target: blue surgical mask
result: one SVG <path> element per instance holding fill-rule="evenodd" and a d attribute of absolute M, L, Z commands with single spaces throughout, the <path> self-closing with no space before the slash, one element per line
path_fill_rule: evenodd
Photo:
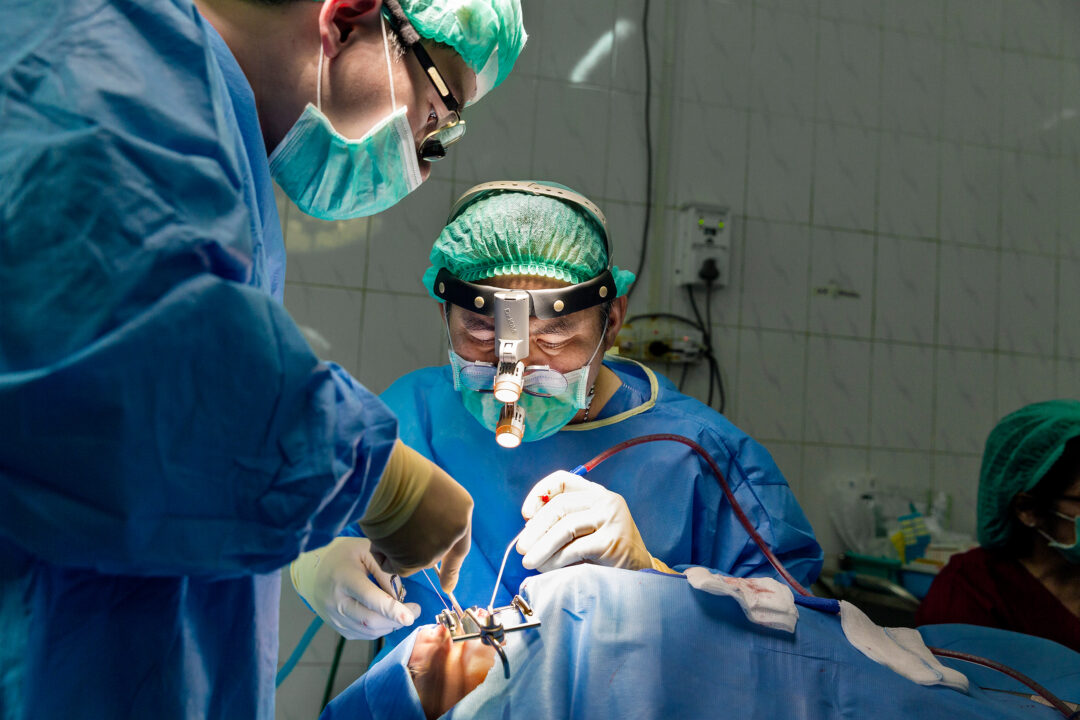
<path fill-rule="evenodd" d="M 1057 542 L 1052 536 L 1040 529 L 1037 530 L 1048 542 L 1049 546 L 1057 550 L 1069 561 L 1076 564 L 1080 564 L 1080 516 L 1072 517 L 1060 512 L 1055 512 L 1055 515 L 1066 521 L 1070 521 L 1074 523 L 1074 539 L 1072 543 L 1068 545 Z"/>
<path fill-rule="evenodd" d="M 592 355 L 582 368 L 566 373 L 560 373 L 547 367 L 527 368 L 524 383 L 525 390 L 516 403 L 525 410 L 525 428 L 522 441 L 530 442 L 547 438 L 565 427 L 581 409 L 589 408 L 592 398 L 592 389 L 589 383 L 589 369 L 603 341 L 607 327 L 605 322 L 604 331 Z M 455 353 L 451 345 L 448 351 L 455 389 L 461 393 L 465 409 L 483 426 L 495 434 L 503 404 L 496 399 L 491 391 L 495 375 L 495 366 L 490 363 L 468 361 Z M 478 377 L 490 377 L 484 384 L 484 390 L 475 389 Z M 550 388 L 561 388 L 554 394 L 533 394 L 543 392 Z"/>
<path fill-rule="evenodd" d="M 320 43 L 316 105 L 308 104 L 300 117 L 269 157 L 272 176 L 289 198 L 305 213 L 326 220 L 342 220 L 376 214 L 394 205 L 419 186 L 422 181 L 415 145 L 405 106 L 397 107 L 384 18 L 382 24 L 384 49 L 390 80 L 390 90 L 393 112 L 373 127 L 368 133 L 358 140 L 348 139 L 336 131 L 321 109 L 321 94 L 324 54 Z"/>

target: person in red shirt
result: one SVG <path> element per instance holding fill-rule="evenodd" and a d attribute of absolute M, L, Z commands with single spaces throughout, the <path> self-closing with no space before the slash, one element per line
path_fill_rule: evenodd
<path fill-rule="evenodd" d="M 935 580 L 917 613 L 916 624 L 964 623 L 999 628 L 1047 638 L 1080 652 L 1080 402 L 1061 400 L 1029 405 L 1003 418 L 989 436 L 983 458 L 978 497 L 978 531 L 980 547 L 953 557 Z"/>

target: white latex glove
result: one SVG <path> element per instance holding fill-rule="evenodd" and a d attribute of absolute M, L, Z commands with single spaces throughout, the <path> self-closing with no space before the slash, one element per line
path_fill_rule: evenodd
<path fill-rule="evenodd" d="M 303 554 L 291 564 L 290 573 L 295 589 L 325 622 L 347 639 L 375 639 L 414 622 L 421 608 L 415 603 L 403 604 L 397 601 L 391 582 L 391 576 L 382 570 L 370 553 L 371 542 L 368 538 L 339 537 L 326 546 Z"/>
<path fill-rule="evenodd" d="M 537 569 L 544 572 L 583 562 L 635 570 L 649 568 L 670 572 L 666 565 L 652 557 L 646 548 L 623 497 L 599 485 L 567 471 L 556 471 L 536 484 L 529 493 L 522 507 L 522 515 L 528 521 L 516 545 L 517 551 L 523 555 L 522 565 L 527 569 Z"/>

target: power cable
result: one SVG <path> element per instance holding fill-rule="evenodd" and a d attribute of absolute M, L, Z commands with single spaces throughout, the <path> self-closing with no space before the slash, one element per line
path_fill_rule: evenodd
<path fill-rule="evenodd" d="M 649 40 L 649 22 L 650 0 L 645 0 L 642 15 L 641 27 L 643 42 L 645 66 L 645 89 L 644 114 L 646 157 L 646 182 L 645 215 L 642 233 L 642 240 L 637 268 L 635 274 L 637 280 L 633 283 L 627 293 L 628 301 L 638 285 L 646 263 L 653 190 L 653 163 L 651 119 L 650 115 L 651 101 L 651 60 Z"/>

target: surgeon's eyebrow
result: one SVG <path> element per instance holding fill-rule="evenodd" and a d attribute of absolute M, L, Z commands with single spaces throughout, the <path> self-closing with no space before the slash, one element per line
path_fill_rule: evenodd
<path fill-rule="evenodd" d="M 565 317 L 560 317 L 547 320 L 542 320 L 538 321 L 532 330 L 532 334 L 548 334 L 567 335 L 574 334 L 577 330 L 577 323 L 572 322 Z"/>
<path fill-rule="evenodd" d="M 494 328 L 494 321 L 490 318 L 475 313 L 469 312 L 463 316 L 463 324 L 466 330 L 473 331 L 492 331 Z"/>

